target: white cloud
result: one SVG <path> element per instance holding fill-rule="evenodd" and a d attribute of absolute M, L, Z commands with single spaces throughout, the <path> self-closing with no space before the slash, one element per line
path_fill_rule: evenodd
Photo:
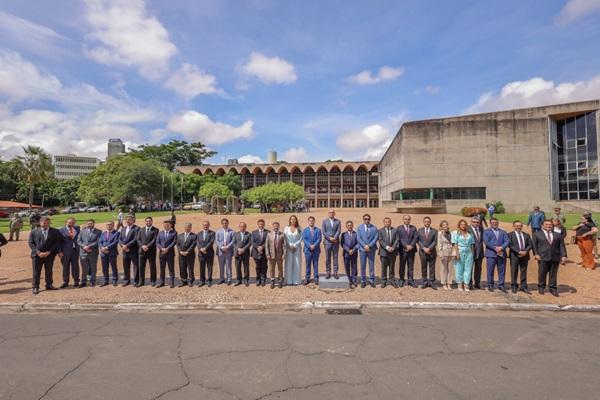
<path fill-rule="evenodd" d="M 369 85 L 381 83 L 381 82 L 394 80 L 403 75 L 405 72 L 404 68 L 400 67 L 395 68 L 388 66 L 384 66 L 379 69 L 377 74 L 373 75 L 370 70 L 365 70 L 355 75 L 349 77 L 348 80 L 352 83 L 360 85 Z"/>
<path fill-rule="evenodd" d="M 556 18 L 556 22 L 561 25 L 566 25 L 571 23 L 592 13 L 600 11 L 600 0 L 568 0 L 564 7 L 561 10 L 559 14 Z"/>
<path fill-rule="evenodd" d="M 552 81 L 548 81 L 540 77 L 536 77 L 525 81 L 517 81 L 511 82 L 505 85 L 498 94 L 492 92 L 488 92 L 481 95 L 477 102 L 469 107 L 465 112 L 469 113 L 482 112 L 531 107 L 595 99 L 600 99 L 600 75 L 586 81 L 567 82 L 558 84 Z"/>
<path fill-rule="evenodd" d="M 277 57 L 272 57 L 270 58 L 258 52 L 252 52 L 247 63 L 241 66 L 241 71 L 247 75 L 258 77 L 257 78 L 262 82 L 266 84 L 289 84 L 294 82 L 297 80 L 297 76 L 294 65 L 284 59 Z"/>
<path fill-rule="evenodd" d="M 56 40 L 66 39 L 50 28 L 19 17 L 5 12 L 0 11 L 0 42 L 9 43 L 11 47 L 17 46 L 28 50 L 37 54 L 41 54 L 47 56 L 53 56 L 62 51 L 60 47 L 55 45 Z"/>
<path fill-rule="evenodd" d="M 264 164 L 265 162 L 261 157 L 254 155 L 249 154 L 238 157 L 238 162 L 241 163 L 260 164 Z"/>
<path fill-rule="evenodd" d="M 290 162 L 305 162 L 310 161 L 308 154 L 305 148 L 301 146 L 296 147 L 292 147 L 288 149 L 284 152 L 283 160 Z"/>
<path fill-rule="evenodd" d="M 250 119 L 237 127 L 227 124 L 213 121 L 206 115 L 192 110 L 188 110 L 178 115 L 173 116 L 169 121 L 167 127 L 170 131 L 181 134 L 189 141 L 199 141 L 206 144 L 218 145 L 241 139 L 248 139 L 254 137 L 253 123 Z"/>
<path fill-rule="evenodd" d="M 419 96 L 423 94 L 437 95 L 440 91 L 440 86 L 430 85 L 428 85 L 424 88 L 415 90 L 415 94 Z"/>
<path fill-rule="evenodd" d="M 337 146 L 343 150 L 348 152 L 352 152 L 378 146 L 385 142 L 390 136 L 390 130 L 381 125 L 377 124 L 373 124 L 363 128 L 364 129 L 345 132 L 336 139 Z"/>
<path fill-rule="evenodd" d="M 215 77 L 200 70 L 195 65 L 187 64 L 182 64 L 184 65 L 166 81 L 165 86 L 182 96 L 188 99 L 192 99 L 197 96 L 203 94 L 211 94 L 219 92 L 217 85 L 217 81 Z"/>
<path fill-rule="evenodd" d="M 137 68 L 140 74 L 148 79 L 153 80 L 159 79 L 168 71 L 170 58 L 177 53 L 177 48 L 169 39 L 168 32 L 160 22 L 155 17 L 148 15 L 143 0 L 86 0 L 87 7 L 86 18 L 93 31 L 86 37 L 93 44 L 87 49 L 87 54 L 99 63 L 111 65 L 120 65 Z"/>

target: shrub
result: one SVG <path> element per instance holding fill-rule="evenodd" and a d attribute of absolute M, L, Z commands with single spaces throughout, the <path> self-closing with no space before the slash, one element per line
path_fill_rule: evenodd
<path fill-rule="evenodd" d="M 461 212 L 462 216 L 467 217 L 471 217 L 476 215 L 480 215 L 482 213 L 487 216 L 487 209 L 483 207 L 462 207 Z"/>

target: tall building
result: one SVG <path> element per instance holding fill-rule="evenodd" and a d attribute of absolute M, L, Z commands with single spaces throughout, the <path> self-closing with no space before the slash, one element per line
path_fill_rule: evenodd
<path fill-rule="evenodd" d="M 283 162 L 262 164 L 212 165 L 190 166 L 177 167 L 182 173 L 195 173 L 200 175 L 211 174 L 222 175 L 229 172 L 235 173 L 241 176 L 244 190 L 273 182 L 281 182 L 292 181 L 303 187 L 305 191 L 305 198 L 309 203 L 310 207 L 342 207 L 353 208 L 378 207 L 379 203 L 378 172 L 378 162 L 361 161 L 347 162 L 341 161 L 337 162 L 303 163 L 287 163 Z"/>
<path fill-rule="evenodd" d="M 573 103 L 409 122 L 402 125 L 379 164 L 380 176 L 380 197 L 383 205 L 397 209 L 410 208 L 434 208 L 456 213 L 464 206 L 481 206 L 492 200 L 501 200 L 509 212 L 526 212 L 536 204 L 549 211 L 556 204 L 566 210 L 579 211 L 586 209 L 600 211 L 599 190 L 599 149 L 600 100 Z"/>
<path fill-rule="evenodd" d="M 121 140 L 121 139 L 116 138 L 112 138 L 108 140 L 107 149 L 107 159 L 115 155 L 121 154 L 125 153 L 125 145 Z"/>
<path fill-rule="evenodd" d="M 61 156 L 54 156 L 54 176 L 58 179 L 69 179 L 85 175 L 96 169 L 100 165 L 100 161 L 98 158 L 90 157 L 80 157 L 73 154 Z"/>

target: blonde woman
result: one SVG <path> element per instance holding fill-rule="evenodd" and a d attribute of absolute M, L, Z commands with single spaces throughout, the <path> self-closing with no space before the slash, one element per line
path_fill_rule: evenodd
<path fill-rule="evenodd" d="M 453 247 L 453 253 L 456 257 L 454 262 L 455 270 L 455 275 L 459 291 L 469 291 L 469 287 L 468 284 L 471 277 L 473 262 L 473 251 L 474 241 L 473 237 L 469 232 L 467 222 L 462 218 L 458 223 L 457 230 L 452 232 L 451 238 Z"/>
<path fill-rule="evenodd" d="M 442 266 L 441 277 L 441 284 L 445 290 L 450 290 L 452 282 L 452 263 L 453 259 L 452 252 L 453 247 L 452 242 L 452 236 L 449 227 L 449 223 L 445 220 L 440 222 L 437 241 L 437 253 L 440 257 Z"/>

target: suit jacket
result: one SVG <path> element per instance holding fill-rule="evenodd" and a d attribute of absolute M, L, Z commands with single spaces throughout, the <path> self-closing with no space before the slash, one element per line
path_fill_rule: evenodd
<path fill-rule="evenodd" d="M 31 258 L 35 257 L 38 251 L 43 252 L 50 251 L 50 256 L 55 255 L 62 249 L 62 239 L 63 237 L 59 231 L 55 228 L 49 227 L 46 239 L 45 239 L 41 228 L 37 228 L 30 233 L 29 238 L 29 246 L 31 250 Z"/>
<path fill-rule="evenodd" d="M 474 242 L 474 253 L 473 255 L 475 260 L 477 260 L 484 257 L 484 249 L 485 251 L 483 240 L 484 227 L 481 224 L 477 227 L 478 235 L 476 236 L 473 228 L 470 224 L 468 228 L 469 233 L 473 236 Z"/>
<path fill-rule="evenodd" d="M 302 233 L 302 238 L 304 245 L 304 253 L 307 254 L 311 253 L 316 254 L 320 253 L 320 244 L 322 240 L 322 236 L 321 231 L 316 225 L 313 229 L 313 233 L 311 236 L 311 227 L 305 227 Z M 315 246 L 314 250 L 310 251 L 310 244 Z"/>
<path fill-rule="evenodd" d="M 408 225 L 408 231 L 403 223 L 397 229 L 399 236 L 400 241 L 400 245 L 404 252 L 405 246 L 411 245 L 413 249 L 407 252 L 409 253 L 413 253 L 417 251 L 416 244 L 418 240 L 417 233 L 417 228 L 413 225 Z"/>
<path fill-rule="evenodd" d="M 198 255 L 200 256 L 205 254 L 199 251 L 202 248 L 206 248 L 206 256 L 214 255 L 215 232 L 210 229 L 206 231 L 206 235 L 204 233 L 204 230 L 200 231 L 196 234 L 196 246 L 198 249 Z"/>
<path fill-rule="evenodd" d="M 1 232 L 0 234 L 0 247 L 1 247 L 7 244 L 8 243 L 6 238 L 5 237 Z M 0 249 L 0 257 L 2 253 Z"/>
<path fill-rule="evenodd" d="M 177 232 L 171 228 L 168 232 L 163 230 L 158 233 L 156 240 L 156 250 L 167 250 L 166 255 L 170 255 L 175 253 L 175 246 L 177 242 Z"/>
<path fill-rule="evenodd" d="M 121 230 L 119 236 L 119 244 L 128 246 L 128 253 L 133 254 L 138 254 L 139 250 L 137 239 L 139 227 L 135 224 L 130 227 L 129 234 L 127 234 L 127 226 L 125 225 Z"/>
<path fill-rule="evenodd" d="M 509 246 L 509 238 L 507 232 L 499 228 L 497 230 L 498 234 L 497 238 L 492 228 L 489 228 L 484 231 L 483 237 L 483 241 L 485 246 L 485 257 L 494 258 L 501 258 L 506 257 L 506 250 Z M 495 247 L 502 247 L 502 251 L 500 255 L 496 252 Z"/>
<path fill-rule="evenodd" d="M 279 231 L 276 239 L 275 232 L 272 231 L 268 233 L 265 244 L 265 253 L 268 258 L 273 259 L 285 259 L 287 251 L 287 246 L 285 240 L 285 236 L 284 232 Z"/>
<path fill-rule="evenodd" d="M 98 244 L 98 248 L 107 247 L 108 251 L 107 255 L 114 256 L 118 255 L 118 246 L 120 235 L 118 231 L 113 229 L 112 231 L 108 232 L 108 238 L 107 235 L 107 231 L 102 232 Z"/>
<path fill-rule="evenodd" d="M 89 256 L 95 256 L 97 257 L 99 253 L 99 249 L 98 245 L 100 237 L 102 233 L 99 229 L 95 228 L 91 230 L 85 228 L 80 231 L 77 242 L 80 249 L 80 257 L 85 258 Z M 87 246 L 91 247 L 91 252 L 87 253 L 82 249 Z"/>
<path fill-rule="evenodd" d="M 419 254 L 425 255 L 424 249 L 428 248 L 432 250 L 429 254 L 433 255 L 437 255 L 437 230 L 433 228 L 429 227 L 429 233 L 427 237 L 425 234 L 425 227 L 420 227 L 417 232 L 417 241 L 419 249 Z"/>
<path fill-rule="evenodd" d="M 540 256 L 541 260 L 547 262 L 560 262 L 562 257 L 567 257 L 567 254 L 563 236 L 552 231 L 552 241 L 550 244 L 546 237 L 546 233 L 542 228 L 542 230 L 535 232 L 532 237 L 533 254 Z"/>
<path fill-rule="evenodd" d="M 232 229 L 228 228 L 227 231 L 221 229 L 217 231 L 215 237 L 215 241 L 217 249 L 217 255 L 219 256 L 225 254 L 221 248 L 224 246 L 230 246 L 226 252 L 233 255 L 232 248 L 231 244 L 233 240 L 234 232 Z"/>
<path fill-rule="evenodd" d="M 399 244 L 399 238 L 398 233 L 396 228 L 390 227 L 390 232 L 389 236 L 386 228 L 382 228 L 378 230 L 379 255 L 384 257 L 394 255 L 398 252 Z M 394 249 L 390 252 L 386 249 L 387 245 Z"/>
<path fill-rule="evenodd" d="M 233 249 L 234 253 L 233 253 L 235 257 L 245 257 L 250 255 L 250 250 L 252 243 L 252 233 L 245 231 L 242 238 L 242 231 L 233 233 Z M 242 250 L 242 254 L 240 255 L 237 250 Z"/>
<path fill-rule="evenodd" d="M 357 232 L 355 231 L 350 232 L 346 231 L 341 234 L 340 243 L 342 247 L 343 251 L 343 255 L 346 257 L 350 257 L 349 251 L 354 250 L 352 257 L 356 256 L 358 253 L 359 245 Z"/>
<path fill-rule="evenodd" d="M 77 244 L 78 237 L 80 232 L 80 226 L 74 226 L 74 235 L 72 239 L 69 234 L 69 230 L 65 225 L 59 229 L 59 233 L 60 233 L 62 237 L 61 246 L 60 252 L 61 252 L 67 257 L 71 256 L 74 253 L 79 254 L 79 247 Z"/>
<path fill-rule="evenodd" d="M 187 240 L 186 237 L 185 232 L 179 234 L 177 238 L 177 247 L 178 251 L 191 252 L 193 255 L 197 242 L 197 237 L 195 233 L 191 232 L 187 235 Z"/>
<path fill-rule="evenodd" d="M 519 258 L 518 254 L 520 250 L 519 242 L 515 231 L 509 233 L 509 238 L 510 258 Z M 529 259 L 530 257 L 530 253 L 532 249 L 532 242 L 531 238 L 529 234 L 525 232 L 521 232 L 523 239 L 523 251 L 527 251 L 527 254 L 520 258 Z"/>
<path fill-rule="evenodd" d="M 265 248 L 268 235 L 269 231 L 263 228 L 262 239 L 259 230 L 255 230 L 251 233 L 252 255 L 251 253 L 252 258 L 257 259 L 262 259 L 265 255 Z M 262 252 L 259 252 L 257 247 L 262 246 L 263 248 Z"/>
<path fill-rule="evenodd" d="M 365 252 L 364 246 L 368 245 L 370 247 L 370 251 L 374 251 L 377 249 L 378 231 L 376 226 L 371 224 L 367 227 L 364 223 L 358 226 L 357 235 L 357 240 L 359 244 L 359 252 Z"/>
<path fill-rule="evenodd" d="M 144 251 L 141 246 L 145 245 L 148 246 L 148 250 L 145 253 L 150 256 L 156 255 L 156 243 L 159 230 L 153 226 L 149 228 L 148 233 L 146 233 L 148 227 L 144 226 L 145 227 L 140 227 L 137 233 L 137 242 L 139 249 L 141 255 Z"/>
<path fill-rule="evenodd" d="M 321 229 L 323 237 L 323 243 L 326 250 L 332 246 L 339 246 L 339 242 L 341 231 L 341 223 L 339 219 L 335 218 L 333 220 L 333 227 L 330 219 L 328 217 L 322 221 L 322 225 Z M 333 236 L 338 242 L 331 242 L 329 238 Z"/>

